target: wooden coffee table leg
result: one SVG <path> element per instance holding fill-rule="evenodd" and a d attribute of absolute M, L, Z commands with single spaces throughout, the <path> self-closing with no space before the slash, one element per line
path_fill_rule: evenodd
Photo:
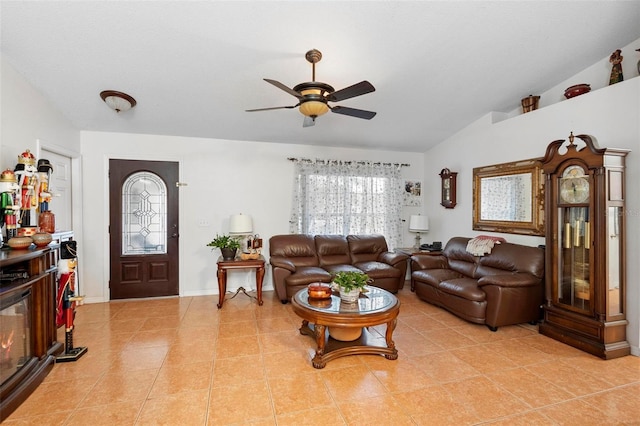
<path fill-rule="evenodd" d="M 326 367 L 326 362 L 323 358 L 325 350 L 326 334 L 325 335 L 326 326 L 318 324 L 314 324 L 315 335 L 317 346 L 316 352 L 314 357 L 312 360 L 312 364 L 314 368 L 320 369 Z"/>
<path fill-rule="evenodd" d="M 385 335 L 386 343 L 388 348 L 393 350 L 393 354 L 385 354 L 384 357 L 390 360 L 395 360 L 399 357 L 396 349 L 395 344 L 392 338 L 393 331 L 395 330 L 397 323 L 397 318 L 395 318 L 389 322 L 388 321 Z"/>

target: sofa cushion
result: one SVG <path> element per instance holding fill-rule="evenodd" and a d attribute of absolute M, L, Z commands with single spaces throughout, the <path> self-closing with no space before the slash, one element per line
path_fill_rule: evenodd
<path fill-rule="evenodd" d="M 467 242 L 471 239 L 460 237 L 454 237 L 448 241 L 442 254 L 447 258 L 449 268 L 464 275 L 469 277 L 478 278 L 476 274 L 477 264 L 477 258 L 466 250 Z"/>
<path fill-rule="evenodd" d="M 544 254 L 542 248 L 507 243 L 503 243 L 495 246 L 491 254 L 492 255 L 480 257 L 478 261 L 479 265 L 477 272 L 479 276 L 502 274 L 506 271 L 528 273 L 541 280 L 544 275 Z"/>
<path fill-rule="evenodd" d="M 296 268 L 296 272 L 286 277 L 285 280 L 288 285 L 296 286 L 305 285 L 315 282 L 331 282 L 331 274 L 325 270 L 319 267 L 309 266 L 300 266 Z"/>
<path fill-rule="evenodd" d="M 365 273 L 372 279 L 374 280 L 378 278 L 397 278 L 401 276 L 401 271 L 387 264 L 381 262 L 373 261 L 366 261 L 364 262 L 356 262 L 353 266 Z"/>
<path fill-rule="evenodd" d="M 349 250 L 349 246 L 346 237 L 341 235 L 316 235 L 315 238 L 316 249 L 319 261 L 319 266 L 324 267 L 334 265 L 351 265 L 351 258 Z"/>
<path fill-rule="evenodd" d="M 379 260 L 378 258 L 381 253 L 388 251 L 388 247 L 384 236 L 380 235 L 348 235 L 347 238 L 352 261 L 352 265 L 360 262 L 375 261 Z"/>
<path fill-rule="evenodd" d="M 270 258 L 285 258 L 295 266 L 318 266 L 318 260 L 314 238 L 312 235 L 295 234 L 293 235 L 277 235 L 270 238 L 269 242 Z"/>
<path fill-rule="evenodd" d="M 412 278 L 417 279 L 430 285 L 434 287 L 437 287 L 441 281 L 455 279 L 464 277 L 464 275 L 450 269 L 426 269 L 424 270 L 417 270 L 412 273 Z"/>
<path fill-rule="evenodd" d="M 443 292 L 457 296 L 471 301 L 480 302 L 486 300 L 486 293 L 478 287 L 478 282 L 476 279 L 465 277 L 441 281 L 437 288 Z"/>

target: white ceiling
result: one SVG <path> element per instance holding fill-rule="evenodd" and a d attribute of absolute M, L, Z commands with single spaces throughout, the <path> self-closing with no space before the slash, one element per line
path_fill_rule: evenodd
<path fill-rule="evenodd" d="M 286 1 L 1 1 L 1 54 L 80 130 L 176 135 L 224 139 L 423 152 L 492 110 L 509 112 L 519 107 L 521 97 L 547 90 L 640 37 L 640 1 Z M 302 128 L 303 116 L 296 109 L 247 113 L 246 109 L 296 104 L 296 98 L 262 80 L 269 77 L 290 87 L 311 80 L 311 66 L 303 56 L 314 47 L 324 55 L 316 67 L 316 80 L 330 84 L 337 90 L 366 79 L 376 87 L 376 92 L 339 102 L 338 105 L 378 112 L 371 121 L 330 113 L 318 118 L 315 127 Z M 132 94 L 139 104 L 127 113 L 116 114 L 103 103 L 98 94 L 107 88 Z"/>

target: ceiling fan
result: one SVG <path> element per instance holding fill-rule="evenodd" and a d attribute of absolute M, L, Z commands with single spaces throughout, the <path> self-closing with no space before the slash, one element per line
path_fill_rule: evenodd
<path fill-rule="evenodd" d="M 262 111 L 280 109 L 292 109 L 298 107 L 300 112 L 304 115 L 303 127 L 313 126 L 317 117 L 324 114 L 330 110 L 334 113 L 370 120 L 375 116 L 376 112 L 340 106 L 331 106 L 327 102 L 338 102 L 375 91 L 373 85 L 366 80 L 337 91 L 331 85 L 315 80 L 315 64 L 321 60 L 322 56 L 320 51 L 313 49 L 306 53 L 305 59 L 312 64 L 312 81 L 298 84 L 292 89 L 275 80 L 265 78 L 264 80 L 297 98 L 299 102 L 295 105 L 245 110 L 248 112 Z"/>

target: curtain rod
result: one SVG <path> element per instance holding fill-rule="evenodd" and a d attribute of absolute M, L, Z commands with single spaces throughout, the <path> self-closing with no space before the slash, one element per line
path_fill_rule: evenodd
<path fill-rule="evenodd" d="M 404 167 L 408 167 L 411 165 L 407 163 L 385 163 L 381 162 L 361 161 L 342 160 L 328 159 L 316 159 L 314 160 L 306 158 L 302 158 L 288 157 L 287 160 L 295 162 L 295 161 L 312 163 L 317 162 L 331 163 L 332 162 L 347 164 L 368 164 L 390 166 Z"/>

